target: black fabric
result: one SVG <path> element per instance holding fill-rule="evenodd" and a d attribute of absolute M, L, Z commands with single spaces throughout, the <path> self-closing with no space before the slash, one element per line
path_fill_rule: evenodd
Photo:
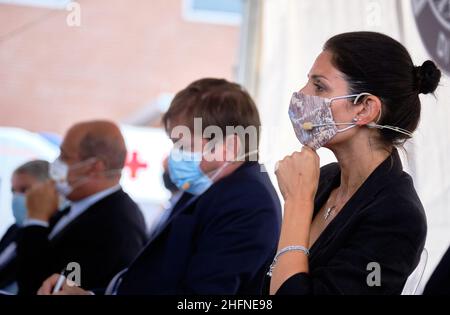
<path fill-rule="evenodd" d="M 0 267 L 0 288 L 3 288 L 16 280 L 16 260 L 15 253 L 10 261 L 4 265 Z M 16 224 L 12 224 L 8 229 L 0 241 L 0 254 L 11 244 L 17 241 L 19 233 L 19 228 Z"/>
<path fill-rule="evenodd" d="M 20 232 L 17 251 L 18 273 L 19 294 L 34 294 L 46 278 L 54 273 L 60 273 L 71 262 L 79 263 L 81 270 L 81 286 L 86 289 L 106 287 L 110 279 L 118 272 L 128 265 L 142 248 L 146 241 L 146 230 L 144 218 L 138 207 L 122 189 L 98 201 L 77 217 L 49 241 L 48 238 L 49 234 L 55 225 L 69 209 L 56 214 L 50 222 L 50 228 L 38 226 L 29 226 L 22 228 Z"/>
<path fill-rule="evenodd" d="M 179 200 L 161 231 L 146 247 L 139 256 L 131 265 L 123 277 L 117 293 L 126 295 L 131 294 L 260 294 L 263 276 L 276 249 L 281 223 L 281 209 L 278 197 L 266 172 L 261 172 L 261 165 L 255 162 L 246 162 L 233 173 L 216 183 L 199 198 L 186 193 Z"/>
<path fill-rule="evenodd" d="M 450 295 L 450 248 L 449 248 L 434 271 L 427 284 L 424 290 L 423 295 Z"/>
<path fill-rule="evenodd" d="M 407 279 L 418 263 L 424 246 L 427 228 L 424 210 L 414 188 L 412 178 L 403 171 L 398 153 L 395 149 L 392 154 L 373 172 L 337 215 L 312 246 L 309 261 L 309 273 L 302 273 L 294 275 L 283 284 L 278 291 L 278 295 L 289 294 L 313 295 L 328 294 L 400 294 Z M 314 216 L 321 209 L 333 189 L 340 185 L 340 169 L 338 163 L 332 163 L 321 168 L 319 186 L 315 201 Z M 373 270 L 367 268 L 370 262 L 379 263 L 381 271 L 381 286 L 369 286 L 366 279 Z"/>

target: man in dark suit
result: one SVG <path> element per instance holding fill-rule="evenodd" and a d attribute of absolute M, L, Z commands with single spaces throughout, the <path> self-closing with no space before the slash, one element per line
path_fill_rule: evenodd
<path fill-rule="evenodd" d="M 0 241 L 0 290 L 6 291 L 10 293 L 17 293 L 16 272 L 16 256 L 17 240 L 20 228 L 26 216 L 27 211 L 25 201 L 25 194 L 30 190 L 32 186 L 45 181 L 48 179 L 49 162 L 41 160 L 32 160 L 18 167 L 13 173 L 11 178 L 12 202 L 12 212 L 16 222 L 10 226 Z"/>
<path fill-rule="evenodd" d="M 19 294 L 35 294 L 43 280 L 55 272 L 70 271 L 74 281 L 88 288 L 105 287 L 112 276 L 129 264 L 146 242 L 144 219 L 138 207 L 121 188 L 119 183 L 126 156 L 125 142 L 118 127 L 113 123 L 105 121 L 92 121 L 77 124 L 69 130 L 62 143 L 60 157 L 50 165 L 50 176 L 52 180 L 34 187 L 27 195 L 28 216 L 20 232 L 17 251 L 18 261 L 18 274 Z M 71 205 L 62 211 L 58 211 L 58 193 L 71 201 Z"/>
<path fill-rule="evenodd" d="M 263 276 L 267 271 L 276 249 L 281 223 L 281 211 L 278 197 L 267 174 L 258 162 L 258 140 L 260 123 L 258 111 L 250 96 L 239 85 L 216 79 L 202 79 L 191 84 L 176 95 L 163 119 L 167 131 L 176 144 L 169 157 L 168 168 L 171 181 L 185 192 L 172 209 L 168 219 L 162 222 L 145 248 L 135 260 L 112 280 L 105 294 L 260 294 Z M 44 282 L 38 293 L 51 294 L 58 277 L 54 275 Z M 82 289 L 65 284 L 59 294 L 89 294 Z M 204 123 L 200 130 L 196 130 L 196 118 Z M 206 132 L 214 130 L 215 138 Z M 179 131 L 186 132 L 181 138 Z"/>

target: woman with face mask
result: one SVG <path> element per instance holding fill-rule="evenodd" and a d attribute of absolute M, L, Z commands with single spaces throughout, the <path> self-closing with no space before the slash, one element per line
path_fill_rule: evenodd
<path fill-rule="evenodd" d="M 432 61 L 426 61 L 420 66 L 415 66 L 408 52 L 400 43 L 385 35 L 371 32 L 354 32 L 337 35 L 327 41 L 322 52 L 317 58 L 308 75 L 308 82 L 303 88 L 293 94 L 289 108 L 289 114 L 295 133 L 303 148 L 279 162 L 276 171 L 279 186 L 285 201 L 283 225 L 277 253 L 269 270 L 270 294 L 400 294 L 408 277 L 418 264 L 425 241 L 427 227 L 424 210 L 414 188 L 411 177 L 403 171 L 397 149 L 410 139 L 419 122 L 421 105 L 418 94 L 433 93 L 438 85 L 441 74 Z M 319 157 L 314 150 L 322 147 L 329 148 L 339 161 L 319 168 Z"/>

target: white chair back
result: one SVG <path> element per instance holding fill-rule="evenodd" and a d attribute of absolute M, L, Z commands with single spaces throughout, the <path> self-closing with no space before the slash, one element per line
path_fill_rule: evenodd
<path fill-rule="evenodd" d="M 428 253 L 426 249 L 424 248 L 422 252 L 420 260 L 417 266 L 413 272 L 411 273 L 406 282 L 402 292 L 402 295 L 415 295 L 417 294 L 417 290 L 420 284 L 422 277 L 424 273 L 428 258 Z"/>

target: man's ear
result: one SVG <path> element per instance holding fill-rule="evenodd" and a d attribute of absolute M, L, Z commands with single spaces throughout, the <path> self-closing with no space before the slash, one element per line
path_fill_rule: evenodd
<path fill-rule="evenodd" d="M 89 166 L 89 172 L 90 174 L 94 174 L 96 176 L 103 176 L 107 174 L 104 174 L 106 170 L 106 162 L 102 159 L 97 159 L 90 165 Z"/>
<path fill-rule="evenodd" d="M 382 103 L 380 99 L 376 96 L 372 95 L 363 96 L 363 100 L 358 103 L 363 106 L 362 107 L 355 117 L 357 121 L 356 122 L 357 125 L 366 125 L 372 122 L 378 122 L 381 116 Z"/>
<path fill-rule="evenodd" d="M 206 161 L 211 162 L 223 159 L 224 158 L 219 156 L 224 156 L 224 152 L 225 152 L 223 148 L 222 141 L 219 141 L 215 138 L 213 138 L 205 141 L 207 142 L 204 144 L 203 153 L 203 157 Z"/>

